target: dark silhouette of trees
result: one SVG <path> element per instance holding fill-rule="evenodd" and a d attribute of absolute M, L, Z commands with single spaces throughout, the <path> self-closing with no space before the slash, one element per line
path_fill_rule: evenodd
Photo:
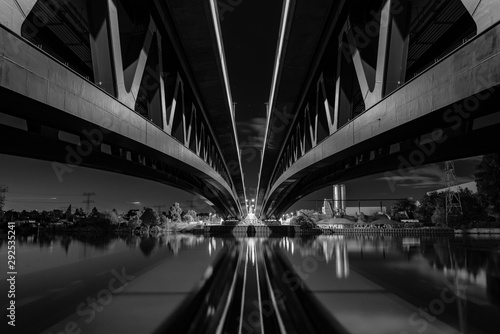
<path fill-rule="evenodd" d="M 481 200 L 480 195 L 474 193 L 468 189 L 460 189 L 459 194 L 461 202 L 463 212 L 461 222 L 465 224 L 480 221 L 484 221 L 487 219 L 486 204 Z"/>
<path fill-rule="evenodd" d="M 96 207 L 94 207 L 91 212 L 89 216 L 93 217 L 97 217 L 99 216 L 99 212 Z"/>
<path fill-rule="evenodd" d="M 481 162 L 476 167 L 475 180 L 477 184 L 478 193 L 482 201 L 491 206 L 493 212 L 500 215 L 500 153 L 493 154 L 484 155 Z"/>
<path fill-rule="evenodd" d="M 2 185 L 0 185 L 0 211 L 3 211 L 3 209 L 5 202 L 5 192 L 6 192 L 8 188 L 6 186 Z"/>
<path fill-rule="evenodd" d="M 392 209 L 395 213 L 402 212 L 406 212 L 409 218 L 414 218 L 414 212 L 415 214 L 417 208 L 416 206 L 416 202 L 411 198 L 402 198 L 396 202 L 392 205 Z"/>
<path fill-rule="evenodd" d="M 73 219 L 72 208 L 71 204 L 70 204 L 67 209 L 65 213 L 64 218 L 70 221 Z"/>
<path fill-rule="evenodd" d="M 443 192 L 439 193 L 435 191 L 424 195 L 420 202 L 420 206 L 417 208 L 416 213 L 420 216 L 422 220 L 429 222 L 432 221 L 432 218 L 435 212 L 438 207 L 444 208 L 445 202 L 445 193 Z"/>
<path fill-rule="evenodd" d="M 144 212 L 143 213 L 140 218 L 140 219 L 144 225 L 148 228 L 148 233 L 151 226 L 152 227 L 158 225 L 159 221 L 159 219 L 158 215 L 154 209 L 150 208 L 145 208 Z"/>

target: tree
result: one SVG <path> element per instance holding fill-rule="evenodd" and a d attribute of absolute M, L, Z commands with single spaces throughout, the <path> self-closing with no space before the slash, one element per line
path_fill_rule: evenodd
<path fill-rule="evenodd" d="M 434 191 L 428 194 L 424 195 L 420 202 L 420 206 L 417 208 L 416 213 L 420 215 L 424 221 L 428 222 L 432 221 L 432 218 L 438 206 L 445 207 L 445 193 L 443 192 L 439 193 Z"/>
<path fill-rule="evenodd" d="M 128 211 L 124 216 L 124 218 L 129 220 L 130 219 L 135 216 L 138 216 L 139 209 L 132 209 Z"/>
<path fill-rule="evenodd" d="M 209 217 L 209 222 L 212 224 L 216 224 L 220 222 L 220 219 L 217 214 L 214 214 Z"/>
<path fill-rule="evenodd" d="M 145 226 L 147 226 L 149 232 L 150 227 L 156 226 L 159 222 L 159 218 L 157 213 L 156 212 L 156 211 L 151 208 L 145 208 L 144 212 L 143 213 L 140 218 L 140 219 Z"/>
<path fill-rule="evenodd" d="M 313 216 L 317 214 L 316 211 L 308 209 L 302 209 L 298 211 L 299 216 L 300 215 L 304 215 L 308 217 L 309 217 Z"/>
<path fill-rule="evenodd" d="M 192 220 L 191 218 L 190 222 L 195 220 L 197 219 L 197 215 L 196 211 L 195 211 L 191 209 L 190 211 L 189 209 L 186 215 L 188 215 L 192 217 Z"/>
<path fill-rule="evenodd" d="M 298 215 L 293 217 L 290 221 L 290 225 L 299 225 L 301 229 L 310 229 L 318 226 L 313 222 L 313 220 L 306 215 L 302 214 L 300 214 Z"/>
<path fill-rule="evenodd" d="M 66 220 L 72 220 L 73 217 L 72 212 L 72 208 L 71 204 L 70 204 L 67 209 L 64 216 Z"/>
<path fill-rule="evenodd" d="M 479 194 L 474 193 L 468 189 L 460 189 L 459 194 L 461 202 L 463 215 L 462 217 L 463 223 L 469 224 L 473 222 L 484 221 L 487 219 L 486 207 L 488 205 L 482 201 Z"/>
<path fill-rule="evenodd" d="M 182 221 L 185 222 L 189 223 L 194 221 L 194 219 L 191 215 L 187 214 L 186 214 L 182 217 Z"/>
<path fill-rule="evenodd" d="M 23 220 L 27 220 L 29 219 L 29 215 L 27 211 L 26 210 L 22 210 L 20 216 L 21 219 Z"/>
<path fill-rule="evenodd" d="M 31 220 L 40 221 L 41 215 L 37 210 L 33 210 L 29 213 L 29 217 Z"/>
<path fill-rule="evenodd" d="M 9 189 L 6 186 L 2 185 L 0 185 L 0 211 L 2 211 L 5 203 L 5 192 Z"/>
<path fill-rule="evenodd" d="M 402 211 L 407 213 L 409 218 L 413 218 L 413 215 L 416 210 L 416 202 L 412 199 L 414 198 L 403 198 L 395 202 L 392 206 L 392 210 L 397 213 Z"/>
<path fill-rule="evenodd" d="M 48 211 L 44 210 L 40 213 L 40 221 L 46 223 L 48 223 L 50 220 L 50 213 Z"/>
<path fill-rule="evenodd" d="M 128 222 L 128 226 L 133 229 L 139 227 L 140 227 L 141 223 L 142 223 L 140 219 L 139 220 L 139 216 L 135 215 L 130 218 Z"/>
<path fill-rule="evenodd" d="M 19 212 L 15 211 L 11 209 L 11 210 L 6 211 L 4 215 L 4 219 L 7 221 L 16 221 L 18 220 L 20 216 Z"/>
<path fill-rule="evenodd" d="M 495 154 L 484 155 L 481 162 L 476 167 L 475 180 L 477 184 L 478 194 L 483 201 L 492 207 L 492 211 L 500 215 L 500 153 Z"/>
<path fill-rule="evenodd" d="M 166 228 L 168 225 L 168 218 L 163 214 L 162 214 L 159 219 L 159 224 L 162 228 Z"/>
<path fill-rule="evenodd" d="M 99 216 L 99 212 L 96 207 L 94 207 L 91 212 L 90 215 L 92 217 L 97 217 Z"/>
<path fill-rule="evenodd" d="M 119 219 L 117 214 L 116 211 L 105 211 L 103 214 L 103 218 L 107 220 L 112 224 L 110 225 L 118 225 L 119 223 Z"/>
<path fill-rule="evenodd" d="M 50 220 L 53 222 L 55 222 L 62 218 L 64 215 L 63 211 L 59 209 L 53 209 L 49 214 Z"/>
<path fill-rule="evenodd" d="M 85 216 L 85 212 L 84 212 L 83 208 L 77 208 L 75 211 L 74 215 L 77 216 L 81 217 Z"/>
<path fill-rule="evenodd" d="M 181 219 L 183 211 L 179 204 L 180 203 L 175 202 L 170 208 L 169 212 L 171 217 L 174 222 L 178 222 L 182 220 Z"/>
<path fill-rule="evenodd" d="M 446 224 L 446 215 L 445 210 L 443 205 L 439 204 L 438 204 L 435 209 L 431 218 L 432 223 L 438 226 L 445 226 Z"/>

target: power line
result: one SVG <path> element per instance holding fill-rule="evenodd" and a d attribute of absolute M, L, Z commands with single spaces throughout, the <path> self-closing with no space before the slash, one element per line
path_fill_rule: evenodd
<path fill-rule="evenodd" d="M 462 209 L 460 197 L 459 193 L 450 189 L 456 185 L 456 177 L 454 169 L 454 161 L 445 161 L 445 178 L 447 187 L 446 196 L 446 215 L 445 217 L 447 226 L 448 224 L 448 217 L 453 216 L 457 216 L 462 215 Z"/>
<path fill-rule="evenodd" d="M 84 194 L 82 195 L 87 197 L 87 199 L 81 202 L 86 204 L 86 206 L 87 216 L 90 212 L 90 205 L 91 203 L 95 203 L 95 201 L 91 200 L 91 196 L 96 196 L 95 192 L 91 192 L 87 193 L 82 193 Z"/>
<path fill-rule="evenodd" d="M 157 209 L 158 214 L 161 214 L 161 208 L 168 207 L 165 205 L 153 205 L 152 207 Z"/>

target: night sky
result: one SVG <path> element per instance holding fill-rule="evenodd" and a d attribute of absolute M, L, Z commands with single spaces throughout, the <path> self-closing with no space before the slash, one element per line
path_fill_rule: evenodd
<path fill-rule="evenodd" d="M 236 118 L 247 195 L 248 199 L 255 197 L 266 121 L 266 103 L 269 98 L 270 87 L 275 58 L 278 33 L 282 7 L 281 1 L 243 0 L 220 15 L 228 70 L 233 100 L 236 104 Z M 60 183 L 49 162 L 4 155 L 0 155 L 0 183 L 9 187 L 4 210 L 14 209 L 19 210 L 49 210 L 66 207 L 71 204 L 73 208 L 80 207 L 85 208 L 83 192 L 95 192 L 92 205 L 101 211 L 115 208 L 120 211 L 147 206 L 165 205 L 161 210 L 165 212 L 172 203 L 179 202 L 184 210 L 192 208 L 198 212 L 214 212 L 209 206 L 200 206 L 195 196 L 184 191 L 154 182 L 128 176 L 80 167 L 65 175 Z M 399 198 L 412 196 L 416 199 L 421 198 L 426 192 L 444 187 L 444 163 L 420 167 L 411 178 L 397 178 L 392 185 L 380 174 L 346 182 L 347 195 L 348 199 L 374 199 L 373 203 L 364 201 L 362 205 L 371 206 L 383 199 Z M 331 186 L 305 197 L 290 207 L 289 212 L 302 208 L 321 209 L 321 199 L 333 197 Z M 455 162 L 458 183 L 473 181 L 474 167 L 480 160 L 480 156 Z M 384 206 L 389 205 L 391 201 L 385 201 Z"/>

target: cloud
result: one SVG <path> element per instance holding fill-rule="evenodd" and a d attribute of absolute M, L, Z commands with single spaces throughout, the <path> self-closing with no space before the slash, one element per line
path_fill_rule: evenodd
<path fill-rule="evenodd" d="M 239 139 L 239 144 L 241 149 L 250 148 L 262 148 L 263 144 L 266 127 L 267 122 L 265 117 L 254 117 L 245 122 L 237 122 L 237 128 Z"/>
<path fill-rule="evenodd" d="M 444 188 L 446 187 L 446 180 L 444 167 L 444 163 L 439 164 L 432 164 L 413 169 L 411 172 L 402 173 L 394 172 L 390 173 L 391 176 L 378 178 L 377 180 L 383 180 L 395 184 L 399 187 L 404 187 L 416 189 L 432 189 L 434 190 Z M 464 176 L 456 176 L 456 184 L 461 184 L 474 180 L 473 176 L 468 173 Z"/>

